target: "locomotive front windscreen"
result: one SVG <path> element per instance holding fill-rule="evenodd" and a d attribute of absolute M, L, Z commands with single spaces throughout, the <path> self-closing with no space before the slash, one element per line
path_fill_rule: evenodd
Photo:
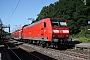
<path fill-rule="evenodd" d="M 53 26 L 67 26 L 66 21 L 67 20 L 62 20 L 55 19 L 51 20 L 52 27 Z"/>

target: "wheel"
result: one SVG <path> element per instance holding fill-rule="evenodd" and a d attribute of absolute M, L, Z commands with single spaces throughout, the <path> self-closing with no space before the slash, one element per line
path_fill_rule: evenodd
<path fill-rule="evenodd" d="M 41 41 L 40 44 L 44 49 L 45 46 L 45 42 Z"/>
<path fill-rule="evenodd" d="M 29 40 L 29 43 L 31 43 L 31 40 Z"/>
<path fill-rule="evenodd" d="M 55 48 L 59 48 L 58 43 L 55 43 Z"/>
<path fill-rule="evenodd" d="M 50 47 L 54 48 L 55 46 L 53 42 L 52 42 L 50 46 Z"/>
<path fill-rule="evenodd" d="M 40 41 L 37 41 L 37 45 L 39 46 L 40 45 Z"/>
<path fill-rule="evenodd" d="M 30 43 L 30 40 L 28 40 L 28 43 Z"/>
<path fill-rule="evenodd" d="M 46 48 L 50 47 L 49 46 L 49 43 L 47 41 L 46 43 Z"/>

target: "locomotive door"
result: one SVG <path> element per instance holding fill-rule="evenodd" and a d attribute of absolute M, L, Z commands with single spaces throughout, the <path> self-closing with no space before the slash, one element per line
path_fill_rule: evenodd
<path fill-rule="evenodd" d="M 43 22 L 41 25 L 41 35 L 42 39 L 44 39 L 46 34 L 45 32 L 46 30 L 46 22 Z"/>
<path fill-rule="evenodd" d="M 41 23 L 41 38 L 44 39 L 44 23 Z"/>

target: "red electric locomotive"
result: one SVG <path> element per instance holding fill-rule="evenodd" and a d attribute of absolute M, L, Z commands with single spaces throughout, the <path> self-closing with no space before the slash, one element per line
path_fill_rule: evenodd
<path fill-rule="evenodd" d="M 67 25 L 67 20 L 63 18 L 46 18 L 44 19 L 43 19 L 30 25 L 25 25 L 19 30 L 18 31 L 18 35 L 17 35 L 19 39 L 24 39 L 26 41 L 33 42 L 31 43 L 36 43 L 40 45 L 47 46 L 47 47 L 52 45 L 56 46 L 60 44 L 64 44 L 62 45 L 69 44 L 67 43 L 69 40 L 69 35 L 70 35 L 68 26 Z M 17 36 L 13 34 L 17 33 L 15 31 L 14 33 L 13 31 L 12 36 L 14 36 L 14 38 Z"/>

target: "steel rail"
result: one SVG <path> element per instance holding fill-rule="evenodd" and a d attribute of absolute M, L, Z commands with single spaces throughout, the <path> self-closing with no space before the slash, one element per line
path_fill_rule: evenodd
<path fill-rule="evenodd" d="M 9 47 L 9 46 L 5 43 L 8 48 L 10 48 L 11 52 L 20 60 L 22 59 Z"/>

